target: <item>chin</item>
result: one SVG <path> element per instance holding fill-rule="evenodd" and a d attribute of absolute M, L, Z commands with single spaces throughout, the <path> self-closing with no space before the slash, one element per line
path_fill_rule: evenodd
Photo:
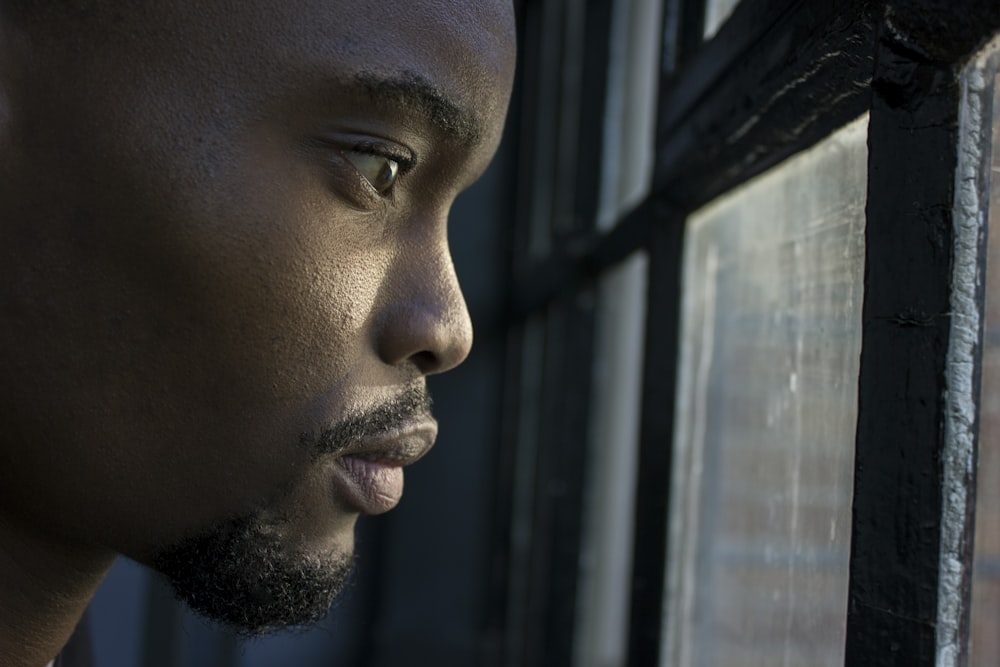
<path fill-rule="evenodd" d="M 281 538 L 282 533 L 255 516 L 228 520 L 157 551 L 151 565 L 169 580 L 176 595 L 198 613 L 233 630 L 240 635 L 249 637 L 313 625 L 324 617 L 348 585 L 353 569 L 353 551 L 334 549 L 317 553 L 306 553 Z"/>

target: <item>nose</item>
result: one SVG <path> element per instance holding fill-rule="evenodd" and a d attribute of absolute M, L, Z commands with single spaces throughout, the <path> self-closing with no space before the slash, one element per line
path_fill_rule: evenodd
<path fill-rule="evenodd" d="M 399 252 L 384 292 L 385 304 L 378 329 L 377 353 L 385 363 L 394 366 L 411 363 L 424 375 L 440 373 L 458 366 L 470 353 L 473 337 L 471 320 L 455 271 L 446 238 L 430 242 L 431 248 L 417 244 L 406 244 Z"/>

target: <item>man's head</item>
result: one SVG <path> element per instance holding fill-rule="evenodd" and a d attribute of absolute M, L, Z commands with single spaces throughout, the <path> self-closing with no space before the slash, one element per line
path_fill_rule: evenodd
<path fill-rule="evenodd" d="M 0 519 L 70 548 L 114 550 L 166 571 L 197 607 L 252 631 L 309 620 L 326 607 L 349 568 L 356 516 L 390 510 L 402 491 L 401 467 L 423 454 L 435 438 L 424 379 L 461 363 L 471 346 L 471 327 L 449 254 L 445 227 L 450 203 L 484 171 L 499 141 L 513 74 L 513 14 L 504 0 L 412 0 L 400 3 L 320 0 L 206 0 L 198 2 L 69 1 L 0 4 L 0 329 Z"/>

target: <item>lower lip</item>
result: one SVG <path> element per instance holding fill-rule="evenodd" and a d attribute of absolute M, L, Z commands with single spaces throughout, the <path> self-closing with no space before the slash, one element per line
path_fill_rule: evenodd
<path fill-rule="evenodd" d="M 402 467 L 363 459 L 352 456 L 345 456 L 338 459 L 336 464 L 337 472 L 334 477 L 337 495 L 349 505 L 361 513 L 372 515 L 381 514 L 394 508 L 399 502 L 402 496 L 404 475 Z"/>

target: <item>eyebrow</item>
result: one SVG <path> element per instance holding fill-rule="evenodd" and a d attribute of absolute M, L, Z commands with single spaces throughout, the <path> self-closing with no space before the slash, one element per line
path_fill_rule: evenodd
<path fill-rule="evenodd" d="M 422 76 L 408 72 L 398 77 L 388 77 L 370 73 L 359 73 L 355 78 L 357 84 L 376 102 L 389 107 L 401 107 L 415 112 L 424 117 L 431 125 L 444 133 L 453 137 L 465 146 L 473 146 L 479 143 L 482 137 L 482 127 L 476 116 L 451 100 Z"/>

